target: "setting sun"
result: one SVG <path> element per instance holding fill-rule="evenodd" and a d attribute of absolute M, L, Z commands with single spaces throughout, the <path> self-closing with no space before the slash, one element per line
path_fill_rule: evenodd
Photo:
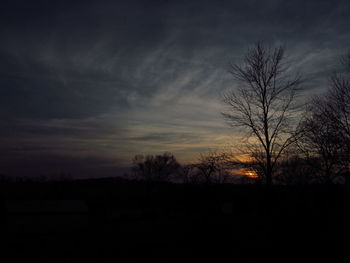
<path fill-rule="evenodd" d="M 246 177 L 251 178 L 257 178 L 258 176 L 256 172 L 254 171 L 246 171 L 245 173 Z"/>
<path fill-rule="evenodd" d="M 258 178 L 258 176 L 256 172 L 252 170 L 245 169 L 241 169 L 240 171 L 240 175 L 241 174 L 247 177 L 247 178 L 251 178 L 253 179 Z"/>
<path fill-rule="evenodd" d="M 258 174 L 253 170 L 248 169 L 244 168 L 239 169 L 237 172 L 236 170 L 236 174 L 242 175 L 248 178 L 249 178 L 253 179 L 258 178 Z"/>

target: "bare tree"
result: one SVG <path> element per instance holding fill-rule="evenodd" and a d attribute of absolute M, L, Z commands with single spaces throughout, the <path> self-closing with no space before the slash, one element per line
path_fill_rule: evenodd
<path fill-rule="evenodd" d="M 299 148 L 304 155 L 310 166 L 314 167 L 320 172 L 319 175 L 323 182 L 330 184 L 340 171 L 340 163 L 343 152 L 343 143 L 341 130 L 337 126 L 334 119 L 330 116 L 334 114 L 329 103 L 329 97 L 325 96 L 326 97 L 315 97 L 310 104 L 304 119 L 300 126 L 303 136 L 299 139 L 298 144 Z"/>
<path fill-rule="evenodd" d="M 340 129 L 344 145 L 347 148 L 346 151 L 349 155 L 350 151 L 350 79 L 348 76 L 339 74 L 334 74 L 331 79 L 331 87 L 328 93 L 328 103 L 329 111 L 327 114 L 329 121 L 333 122 L 336 128 L 336 129 Z"/>
<path fill-rule="evenodd" d="M 315 98 L 312 102 L 308 110 L 308 115 L 303 124 L 303 138 L 300 142 L 300 147 L 307 155 L 313 157 L 313 164 L 318 164 L 319 168 L 323 173 L 327 183 L 331 183 L 336 176 L 349 170 L 350 160 L 349 161 L 350 153 L 350 80 L 347 74 L 334 73 L 330 79 L 330 85 L 328 91 L 320 97 Z M 349 70 L 350 60 L 350 54 L 346 57 L 343 57 L 342 62 L 346 70 Z M 318 162 L 315 162 L 315 158 L 318 158 Z"/>
<path fill-rule="evenodd" d="M 212 151 L 200 155 L 198 163 L 194 165 L 198 171 L 197 175 L 201 178 L 203 182 L 208 184 L 211 183 L 226 183 L 229 178 L 231 172 L 234 167 L 238 162 L 233 158 L 232 154 L 224 152 Z"/>
<path fill-rule="evenodd" d="M 167 181 L 171 179 L 176 176 L 180 168 L 180 164 L 176 160 L 175 156 L 170 153 L 165 153 L 161 155 L 136 155 L 132 161 L 133 165 L 132 170 L 136 178 L 141 179 L 148 181 Z"/>
<path fill-rule="evenodd" d="M 181 182 L 185 184 L 195 184 L 200 183 L 200 178 L 199 178 L 197 170 L 196 165 L 192 164 L 184 164 L 186 165 L 182 165 L 179 171 L 178 176 L 178 180 L 179 178 Z"/>
<path fill-rule="evenodd" d="M 343 154 L 342 152 L 341 162 L 343 166 L 343 170 L 342 172 L 345 177 L 346 183 L 348 185 L 350 185 L 350 124 L 350 52 L 344 58 L 343 62 L 345 66 L 346 72 L 345 74 L 334 74 L 331 80 L 331 88 L 329 92 L 330 102 L 331 108 L 333 115 L 330 116 L 335 124 L 336 128 L 340 131 L 343 145 L 342 146 Z"/>
<path fill-rule="evenodd" d="M 338 175 L 348 171 L 350 162 L 349 160 L 350 152 L 350 80 L 347 74 L 334 73 L 330 78 L 330 83 L 328 91 L 321 96 L 317 97 L 312 100 L 307 110 L 306 117 L 301 125 L 303 136 L 298 145 L 307 158 L 312 160 L 312 165 L 320 170 L 325 182 L 332 183 L 334 178 Z M 350 54 L 343 56 L 341 61 L 346 71 L 350 71 Z"/>
<path fill-rule="evenodd" d="M 279 184 L 292 185 L 304 185 L 309 184 L 315 181 L 315 171 L 314 166 L 309 165 L 308 160 L 302 156 L 296 155 L 286 156 L 281 160 L 279 162 L 278 168 L 276 172 L 276 180 Z"/>
<path fill-rule="evenodd" d="M 250 147 L 252 154 L 259 157 L 255 159 L 260 165 L 264 177 L 267 185 L 271 185 L 273 175 L 277 161 L 286 149 L 296 140 L 298 136 L 295 132 L 295 128 L 294 117 L 297 110 L 296 103 L 296 97 L 300 89 L 301 77 L 297 74 L 291 77 L 288 76 L 288 66 L 282 62 L 284 57 L 284 48 L 281 46 L 273 49 L 267 48 L 260 43 L 250 48 L 245 57 L 243 65 L 235 64 L 231 64 L 231 72 L 238 85 L 236 89 L 224 95 L 223 98 L 224 103 L 229 106 L 228 112 L 222 113 L 224 117 L 233 128 L 240 127 L 249 132 L 248 137 L 257 139 Z"/>

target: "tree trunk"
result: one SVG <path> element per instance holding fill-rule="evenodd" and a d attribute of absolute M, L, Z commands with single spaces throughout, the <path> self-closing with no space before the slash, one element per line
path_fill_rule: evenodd
<path fill-rule="evenodd" d="M 272 167 L 271 156 L 269 152 L 267 152 L 266 159 L 266 186 L 269 187 L 272 185 Z"/>
<path fill-rule="evenodd" d="M 326 170 L 326 179 L 325 181 L 326 185 L 332 185 L 333 183 L 331 176 L 331 168 L 327 167 Z"/>

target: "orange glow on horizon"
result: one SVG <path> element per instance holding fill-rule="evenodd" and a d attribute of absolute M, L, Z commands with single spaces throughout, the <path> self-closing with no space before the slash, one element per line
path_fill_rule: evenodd
<path fill-rule="evenodd" d="M 254 179 L 258 178 L 258 176 L 256 172 L 252 170 L 249 170 L 245 168 L 240 169 L 238 170 L 238 174 L 243 175 L 248 178 Z"/>
<path fill-rule="evenodd" d="M 246 171 L 245 173 L 246 177 L 256 179 L 254 178 L 258 178 L 258 176 L 256 172 L 254 171 Z"/>

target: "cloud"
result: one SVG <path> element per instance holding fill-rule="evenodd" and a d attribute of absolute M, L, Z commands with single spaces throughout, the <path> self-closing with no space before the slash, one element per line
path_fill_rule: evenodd
<path fill-rule="evenodd" d="M 55 154 L 42 154 L 38 153 L 29 155 L 27 154 L 17 154 L 15 155 L 9 155 L 2 158 L 0 175 L 4 175 L 14 177 L 28 178 L 33 177 L 41 177 L 43 176 L 49 179 L 56 179 L 65 176 L 71 178 L 107 177 L 122 176 L 126 173 L 130 172 L 127 167 L 117 165 L 119 160 L 95 157 L 74 156 Z"/>
<path fill-rule="evenodd" d="M 299 70 L 305 79 L 306 94 L 310 95 L 321 92 L 326 88 L 329 74 L 338 69 L 337 58 L 347 50 L 350 42 L 349 19 L 350 4 L 346 1 L 255 1 L 149 1 L 61 1 L 49 4 L 45 1 L 5 1 L 0 12 L 0 33 L 2 40 L 0 47 L 0 132 L 5 139 L 3 155 L 20 156 L 58 155 L 76 158 L 97 158 L 116 159 L 119 165 L 127 165 L 133 154 L 172 151 L 183 161 L 190 159 L 204 149 L 220 147 L 238 134 L 226 126 L 220 115 L 224 108 L 220 101 L 220 94 L 236 85 L 229 73 L 229 63 L 241 61 L 247 48 L 260 39 L 269 45 L 285 44 L 287 59 L 293 66 L 294 72 Z"/>

